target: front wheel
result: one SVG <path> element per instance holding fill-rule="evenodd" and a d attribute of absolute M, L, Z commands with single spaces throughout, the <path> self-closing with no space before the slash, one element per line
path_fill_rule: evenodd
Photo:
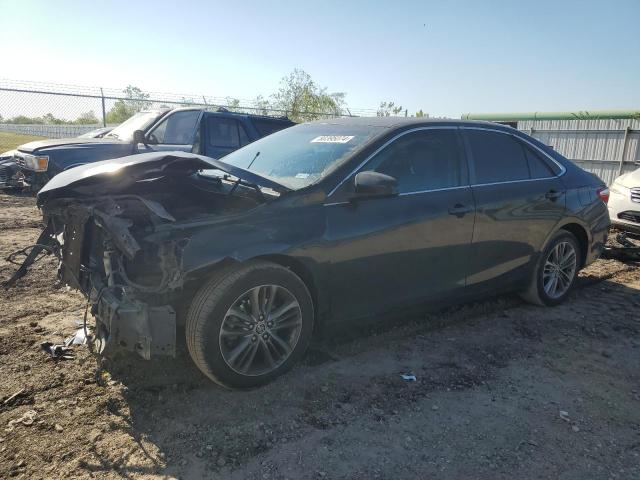
<path fill-rule="evenodd" d="M 245 264 L 212 279 L 197 293 L 187 315 L 186 328 L 186 340 L 191 357 L 202 372 L 217 383 L 228 387 L 247 388 L 267 383 L 288 370 L 297 362 L 307 349 L 313 328 L 314 313 L 311 297 L 305 285 L 299 277 L 286 268 L 270 262 L 258 261 Z"/>
<path fill-rule="evenodd" d="M 521 294 L 525 300 L 538 305 L 549 306 L 560 304 L 568 296 L 575 282 L 579 268 L 580 248 L 576 238 L 572 233 L 561 229 L 553 237 L 541 255 L 536 266 L 531 283 L 527 291 Z"/>

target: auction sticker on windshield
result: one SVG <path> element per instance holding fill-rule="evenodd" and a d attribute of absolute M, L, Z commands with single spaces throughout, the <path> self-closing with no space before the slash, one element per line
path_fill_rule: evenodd
<path fill-rule="evenodd" d="M 355 136 L 346 136 L 328 135 L 323 136 L 319 136 L 313 139 L 312 139 L 310 143 L 338 143 L 342 144 L 347 143 Z"/>

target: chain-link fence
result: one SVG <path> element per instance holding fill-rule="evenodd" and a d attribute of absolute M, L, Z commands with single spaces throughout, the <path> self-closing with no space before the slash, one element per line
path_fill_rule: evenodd
<path fill-rule="evenodd" d="M 193 106 L 214 110 L 224 108 L 233 112 L 282 117 L 290 116 L 291 112 L 271 106 L 269 102 L 260 98 L 251 100 L 201 95 L 145 92 L 133 87 L 114 89 L 0 79 L 0 153 L 32 140 L 44 138 L 56 138 L 75 137 L 101 127 L 117 125 L 139 110 L 154 108 L 173 108 Z M 369 116 L 377 114 L 375 109 L 344 109 L 344 111 L 321 112 L 305 111 L 299 116 L 304 120 L 350 116 Z"/>

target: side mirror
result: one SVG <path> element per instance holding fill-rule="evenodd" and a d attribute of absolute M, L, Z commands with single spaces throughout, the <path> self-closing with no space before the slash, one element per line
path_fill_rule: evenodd
<path fill-rule="evenodd" d="M 146 140 L 144 132 L 141 130 L 135 130 L 133 133 L 133 141 L 134 145 L 137 145 L 141 143 L 145 145 L 147 144 L 147 140 Z"/>
<path fill-rule="evenodd" d="M 397 194 L 397 181 L 394 177 L 384 174 L 372 171 L 364 171 L 359 173 L 355 176 L 354 183 L 356 198 L 369 197 L 385 197 L 392 196 Z"/>

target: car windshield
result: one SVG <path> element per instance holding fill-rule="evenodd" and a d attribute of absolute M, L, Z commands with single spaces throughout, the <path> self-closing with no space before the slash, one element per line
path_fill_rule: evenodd
<path fill-rule="evenodd" d="M 137 130 L 144 130 L 157 120 L 161 113 L 158 111 L 143 111 L 134 115 L 118 126 L 105 136 L 105 138 L 113 138 L 124 141 L 129 141 L 133 140 L 133 133 Z"/>
<path fill-rule="evenodd" d="M 292 189 L 300 189 L 318 181 L 334 169 L 356 149 L 374 136 L 382 131 L 382 127 L 337 125 L 317 123 L 299 125 L 285 129 L 263 138 L 221 158 L 224 163 L 250 171 Z"/>

